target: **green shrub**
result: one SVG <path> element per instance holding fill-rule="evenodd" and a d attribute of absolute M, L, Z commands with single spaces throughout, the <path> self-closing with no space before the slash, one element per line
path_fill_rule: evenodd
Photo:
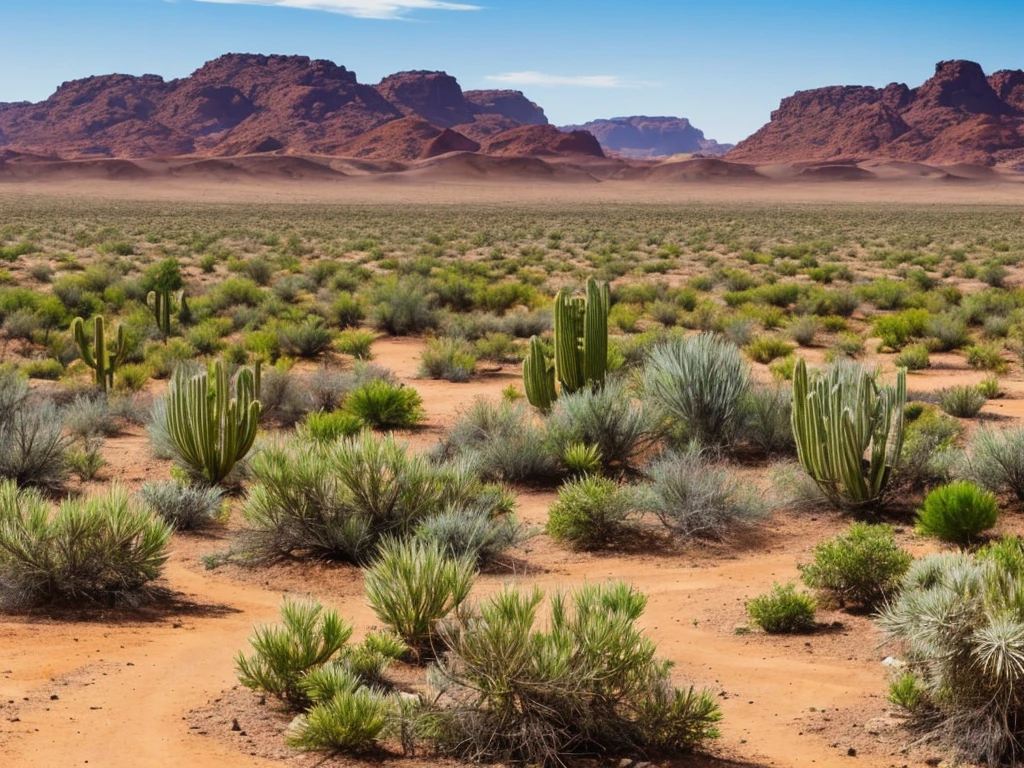
<path fill-rule="evenodd" d="M 935 489 L 925 498 L 922 508 L 918 510 L 916 529 L 919 534 L 936 537 L 946 541 L 966 545 L 983 532 L 995 526 L 999 516 L 999 507 L 994 495 L 983 490 L 970 481 L 956 481 Z"/>
<path fill-rule="evenodd" d="M 497 514 L 487 503 L 478 508 L 450 508 L 425 520 L 416 528 L 415 535 L 417 539 L 435 543 L 450 557 L 457 558 L 469 557 L 475 561 L 479 567 L 485 567 L 493 563 L 507 550 L 521 543 L 527 536 L 525 529 L 511 515 Z"/>
<path fill-rule="evenodd" d="M 392 699 L 377 689 L 360 687 L 355 679 L 348 675 L 351 682 L 336 684 L 318 696 L 316 702 L 305 715 L 301 716 L 287 734 L 286 739 L 289 745 L 299 750 L 356 753 L 364 752 L 376 746 L 376 740 L 392 719 L 395 706 Z M 313 677 L 320 672 L 307 674 L 306 684 Z"/>
<path fill-rule="evenodd" d="M 632 500 L 628 492 L 621 488 L 613 481 L 603 477 L 590 475 L 565 484 L 558 490 L 558 498 L 550 508 L 547 531 L 554 539 L 575 549 L 596 549 L 610 544 L 623 530 L 632 505 Z"/>
<path fill-rule="evenodd" d="M 951 351 L 962 347 L 969 343 L 970 337 L 964 322 L 955 316 L 949 315 L 941 315 L 934 318 L 928 323 L 927 330 L 929 341 L 929 346 L 937 351 Z"/>
<path fill-rule="evenodd" d="M 911 329 L 906 319 L 898 315 L 884 315 L 875 319 L 873 326 L 873 333 L 880 338 L 879 350 L 888 349 L 894 351 L 898 351 L 906 345 L 911 335 Z"/>
<path fill-rule="evenodd" d="M 914 344 L 905 347 L 894 359 L 894 364 L 898 367 L 903 367 L 910 371 L 922 370 L 930 367 L 930 362 L 928 349 L 925 344 Z"/>
<path fill-rule="evenodd" d="M 909 403 L 906 409 L 906 422 L 904 430 L 904 443 L 901 462 L 896 475 L 895 483 L 913 490 L 918 490 L 949 481 L 952 467 L 958 454 L 955 444 L 962 431 L 960 424 L 955 420 L 941 413 L 938 408 L 917 403 Z M 921 410 L 912 418 L 910 410 L 913 405 Z"/>
<path fill-rule="evenodd" d="M 1002 392 L 1000 383 L 998 377 L 991 373 L 975 387 L 981 395 L 987 399 L 996 399 L 1002 396 Z"/>
<path fill-rule="evenodd" d="M 53 380 L 58 380 L 64 375 L 64 367 L 59 360 L 48 358 L 47 359 L 33 360 L 27 361 L 21 365 L 21 372 L 30 379 Z"/>
<path fill-rule="evenodd" d="M 432 462 L 423 454 L 412 454 L 391 436 L 378 437 L 366 430 L 358 436 L 323 445 L 297 440 L 266 446 L 254 456 L 249 469 L 254 480 L 241 511 L 245 522 L 243 538 L 253 555 L 261 558 L 298 557 L 333 558 L 362 563 L 373 557 L 383 536 L 404 538 L 412 535 L 422 523 L 448 511 L 484 512 L 496 517 L 510 507 L 505 496 L 483 481 L 469 462 Z"/>
<path fill-rule="evenodd" d="M 746 347 L 746 352 L 755 362 L 767 364 L 778 358 L 784 358 L 793 352 L 794 347 L 780 339 L 769 337 L 761 337 L 749 343 Z"/>
<path fill-rule="evenodd" d="M 938 394 L 940 406 L 945 413 L 960 418 L 972 418 L 978 414 L 986 402 L 985 396 L 974 387 L 963 385 L 958 385 L 940 390 Z"/>
<path fill-rule="evenodd" d="M 420 375 L 426 378 L 447 380 L 453 382 L 467 382 L 472 375 L 477 361 L 476 354 L 472 345 L 462 340 L 446 338 L 429 339 L 426 348 L 421 352 Z"/>
<path fill-rule="evenodd" d="M 575 475 L 582 475 L 598 473 L 603 469 L 603 458 L 599 446 L 580 442 L 575 442 L 567 444 L 562 453 L 562 461 L 571 473 Z"/>
<path fill-rule="evenodd" d="M 193 530 L 205 526 L 220 516 L 225 495 L 220 489 L 183 483 L 176 481 L 168 482 L 148 482 L 142 485 L 139 491 L 139 498 L 154 514 L 178 530 Z"/>
<path fill-rule="evenodd" d="M 917 675 L 911 672 L 902 672 L 890 683 L 887 697 L 889 701 L 912 713 L 921 709 L 926 699 L 927 693 Z"/>
<path fill-rule="evenodd" d="M 306 705 L 310 701 L 303 684 L 303 675 L 320 667 L 341 653 L 354 629 L 334 611 L 314 602 L 295 602 L 287 599 L 281 607 L 282 624 L 257 626 L 249 642 L 252 648 L 252 655 L 237 654 L 235 660 L 239 682 L 246 687 L 273 695 L 296 707 Z"/>
<path fill-rule="evenodd" d="M 54 490 L 64 482 L 67 472 L 66 454 L 70 442 L 64 432 L 63 415 L 51 401 L 31 402 L 27 382 L 13 369 L 0 367 L 0 480 L 11 479 L 19 486 L 32 486 Z"/>
<path fill-rule="evenodd" d="M 574 755 L 623 755 L 649 751 L 670 755 L 682 754 L 718 735 L 717 724 L 721 716 L 712 691 L 675 688 L 671 681 L 671 663 L 657 658 L 655 645 L 638 629 L 647 598 L 621 583 L 598 586 L 590 585 L 552 598 L 551 617 L 546 628 L 537 628 L 542 593 L 538 590 L 526 594 L 509 588 L 489 599 L 457 623 L 443 626 L 441 637 L 447 652 L 439 657 L 430 692 L 439 703 L 428 715 L 437 748 L 444 754 L 479 762 L 558 766 Z"/>
<path fill-rule="evenodd" d="M 334 334 L 324 323 L 320 318 L 312 318 L 300 324 L 290 324 L 282 326 L 278 332 L 281 351 L 288 356 L 309 359 L 318 357 L 329 349 L 334 339 Z"/>
<path fill-rule="evenodd" d="M 766 632 L 771 634 L 805 632 L 813 629 L 816 604 L 812 596 L 796 592 L 795 585 L 791 583 L 784 585 L 776 583 L 770 592 L 750 600 L 747 604 L 747 612 L 752 622 Z"/>
<path fill-rule="evenodd" d="M 712 465 L 702 457 L 699 449 L 692 447 L 687 452 L 665 454 L 649 466 L 646 471 L 648 480 L 635 493 L 636 510 L 654 515 L 673 536 L 686 540 L 693 538 L 723 539 L 731 529 L 749 524 L 764 516 L 766 509 L 762 499 L 743 481 L 730 470 Z"/>
<path fill-rule="evenodd" d="M 318 443 L 329 443 L 358 434 L 365 426 L 360 418 L 350 413 L 343 411 L 324 412 L 318 411 L 308 414 L 303 422 L 298 428 L 298 433 L 303 437 Z"/>
<path fill-rule="evenodd" d="M 434 450 L 434 455 L 446 459 L 462 458 L 471 461 L 485 477 L 506 482 L 537 482 L 550 480 L 561 475 L 558 456 L 545 432 L 522 403 L 503 402 L 497 405 L 478 399 L 468 411 L 459 418 Z"/>
<path fill-rule="evenodd" d="M 126 491 L 116 486 L 104 495 L 82 500 L 66 500 L 52 516 L 42 496 L 35 490 L 20 490 L 13 481 L 0 482 L 0 602 L 14 606 L 56 602 L 100 602 L 108 605 L 116 601 L 135 601 L 145 596 L 150 583 L 160 576 L 171 534 L 169 526 L 134 507 Z"/>
<path fill-rule="evenodd" d="M 1007 371 L 1008 363 L 1002 358 L 1003 346 L 1002 342 L 992 342 L 990 343 L 972 345 L 966 349 L 968 364 L 973 368 L 1001 373 Z"/>
<path fill-rule="evenodd" d="M 101 450 L 103 442 L 101 438 L 94 438 L 86 441 L 81 445 L 75 445 L 68 449 L 65 458 L 67 466 L 71 473 L 76 475 L 84 482 L 94 481 L 105 466 L 109 463 L 102 457 Z"/>
<path fill-rule="evenodd" d="M 843 606 L 849 605 L 868 608 L 876 606 L 893 593 L 912 562 L 912 557 L 897 545 L 891 526 L 855 523 L 848 532 L 815 546 L 813 563 L 799 566 L 804 584 L 827 595 Z"/>
<path fill-rule="evenodd" d="M 426 416 L 419 393 L 413 388 L 376 379 L 350 392 L 345 402 L 345 410 L 375 429 L 406 429 L 414 427 L 424 420 Z"/>
<path fill-rule="evenodd" d="M 619 377 L 609 377 L 603 386 L 594 390 L 586 388 L 573 393 L 563 393 L 555 403 L 546 422 L 548 437 L 554 447 L 563 456 L 570 445 L 577 444 L 596 446 L 605 468 L 634 468 L 640 458 L 660 435 L 660 420 L 656 412 L 633 398 L 626 381 Z"/>
<path fill-rule="evenodd" d="M 337 347 L 342 353 L 350 355 L 357 360 L 372 360 L 371 344 L 378 338 L 373 332 L 355 329 L 348 329 L 341 332 L 337 339 Z"/>
<path fill-rule="evenodd" d="M 357 327 L 365 317 L 365 313 L 361 304 L 357 298 L 348 293 L 342 293 L 335 299 L 330 308 L 329 315 L 333 322 L 343 329 Z"/>
<path fill-rule="evenodd" d="M 421 333 L 438 328 L 440 318 L 434 307 L 433 297 L 426 289 L 425 285 L 416 280 L 389 278 L 377 287 L 373 293 L 374 308 L 371 319 L 376 328 L 391 335 L 405 335 Z"/>
<path fill-rule="evenodd" d="M 727 445 L 734 439 L 743 422 L 743 404 L 750 386 L 750 369 L 735 346 L 717 336 L 703 333 L 681 339 L 668 341 L 653 350 L 643 374 L 643 392 L 652 404 L 663 411 L 685 434 L 709 446 Z"/>
<path fill-rule="evenodd" d="M 749 389 L 743 405 L 744 415 L 743 433 L 748 441 L 766 455 L 774 455 L 793 452 L 795 446 L 792 429 L 792 397 L 791 388 L 787 385 L 776 385 L 754 384 Z"/>
<path fill-rule="evenodd" d="M 382 541 L 376 560 L 364 571 L 367 598 L 378 619 L 390 628 L 421 658 L 425 655 L 433 655 L 439 624 L 465 601 L 473 584 L 476 570 L 476 558 L 468 556 L 452 558 L 439 543 L 419 539 L 391 540 Z"/>

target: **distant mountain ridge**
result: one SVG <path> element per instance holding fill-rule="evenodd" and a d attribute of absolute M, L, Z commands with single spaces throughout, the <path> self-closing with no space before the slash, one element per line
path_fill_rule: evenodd
<path fill-rule="evenodd" d="M 728 159 L 735 162 L 762 163 L 820 161 L 847 161 L 870 158 L 948 165 L 963 163 L 1024 169 L 1024 71 L 1006 69 L 987 76 L 979 64 L 963 59 L 938 62 L 933 76 L 916 89 L 897 82 L 881 88 L 861 86 L 833 86 L 798 92 L 782 100 L 768 123 L 729 152 Z"/>
<path fill-rule="evenodd" d="M 414 71 L 391 74 L 375 86 L 359 83 L 354 72 L 332 62 L 300 56 L 227 54 L 204 64 L 189 76 L 169 81 L 155 75 L 106 75 L 65 82 L 43 103 L 0 103 L 0 149 L 58 158 L 136 158 L 196 155 L 214 157 L 261 153 L 320 154 L 391 160 L 415 160 L 455 151 L 493 151 L 498 154 L 551 155 L 575 153 L 603 156 L 594 137 L 561 133 L 549 125 L 543 110 L 516 90 L 463 91 L 455 78 L 443 72 Z"/>
<path fill-rule="evenodd" d="M 714 140 L 706 138 L 703 132 L 692 125 L 688 119 L 677 117 L 634 116 L 595 120 L 579 125 L 562 126 L 562 130 L 584 130 L 594 135 L 605 150 L 630 159 L 662 158 L 683 154 L 700 154 L 710 156 L 723 155 L 732 148 L 732 144 L 720 144 Z"/>

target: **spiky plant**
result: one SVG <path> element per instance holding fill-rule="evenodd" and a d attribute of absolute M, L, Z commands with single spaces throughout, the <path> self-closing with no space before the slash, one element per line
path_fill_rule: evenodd
<path fill-rule="evenodd" d="M 284 700 L 292 706 L 302 706 L 310 702 L 308 690 L 303 684 L 303 675 L 319 668 L 340 654 L 351 636 L 354 628 L 342 619 L 337 612 L 312 601 L 297 602 L 287 599 L 281 607 L 281 624 L 257 626 L 250 641 L 252 655 L 237 654 L 235 660 L 239 682 L 246 687 L 268 693 Z"/>
<path fill-rule="evenodd" d="M 694 439 L 709 447 L 722 447 L 732 443 L 741 430 L 745 416 L 745 401 L 750 385 L 750 368 L 737 347 L 720 336 L 708 333 L 701 333 L 684 339 L 674 339 L 659 345 L 652 351 L 643 374 L 643 392 L 653 405 L 660 409 L 688 439 Z"/>
<path fill-rule="evenodd" d="M 574 297 L 566 288 L 559 291 L 554 300 L 554 321 L 553 358 L 548 358 L 540 341 L 535 336 L 531 341 L 529 354 L 524 361 L 524 388 L 531 404 L 542 410 L 549 409 L 560 393 L 555 386 L 556 379 L 562 393 L 576 392 L 587 386 L 594 387 L 602 385 L 607 369 L 608 347 L 608 317 L 610 306 L 610 289 L 608 283 L 600 284 L 592 278 L 587 281 L 586 297 Z"/>
<path fill-rule="evenodd" d="M 432 656 L 439 624 L 465 601 L 473 584 L 476 570 L 476 558 L 468 555 L 452 558 L 437 541 L 391 539 L 382 544 L 378 558 L 364 573 L 367 598 L 377 617 L 396 633 L 421 658 L 426 654 Z"/>
<path fill-rule="evenodd" d="M 0 602 L 17 605 L 47 602 L 96 602 L 133 601 L 144 595 L 148 585 L 161 574 L 172 529 L 166 524 L 134 506 L 125 490 L 116 486 L 104 495 L 82 500 L 65 500 L 54 515 L 38 491 L 19 489 L 13 481 L 0 483 Z"/>
<path fill-rule="evenodd" d="M 587 586 L 552 598 L 548 626 L 538 626 L 543 595 L 538 589 L 525 593 L 509 587 L 476 607 L 461 611 L 457 621 L 442 624 L 441 639 L 447 652 L 440 657 L 429 680 L 440 705 L 429 714 L 434 738 L 441 752 L 480 762 L 505 762 L 543 766 L 562 765 L 574 755 L 626 755 L 651 750 L 671 755 L 683 753 L 716 736 L 720 713 L 712 692 L 672 686 L 670 662 L 657 658 L 655 646 L 637 626 L 646 606 L 646 597 L 623 583 Z"/>
<path fill-rule="evenodd" d="M 906 370 L 899 368 L 895 387 L 879 386 L 872 372 L 854 363 L 838 363 L 810 378 L 804 359 L 799 359 L 796 364 L 793 381 L 793 431 L 800 463 L 831 503 L 843 507 L 862 507 L 877 504 L 900 460 L 903 437 L 903 412 L 906 399 Z"/>
<path fill-rule="evenodd" d="M 94 371 L 94 381 L 97 387 L 105 392 L 114 387 L 114 374 L 117 368 L 125 359 L 128 347 L 125 338 L 123 326 L 117 324 L 115 334 L 117 342 L 110 342 L 106 337 L 104 319 L 98 315 L 94 319 L 93 341 L 91 345 L 85 329 L 85 321 L 79 317 L 71 323 L 71 333 L 78 347 L 82 361 Z"/>
<path fill-rule="evenodd" d="M 189 375 L 182 369 L 177 370 L 171 381 L 166 400 L 167 431 L 177 459 L 194 476 L 212 485 L 218 484 L 227 478 L 238 461 L 245 457 L 255 441 L 261 407 L 259 396 L 260 367 L 242 369 L 235 377 L 233 393 L 231 380 L 223 361 L 217 361 L 211 370 Z"/>
<path fill-rule="evenodd" d="M 931 725 L 931 737 L 948 744 L 972 761 L 982 756 L 989 765 L 1018 762 L 1024 753 L 1024 618 L 1024 554 L 1017 540 L 1003 540 L 974 555 L 963 553 L 931 555 L 913 563 L 895 600 L 881 611 L 879 622 L 889 639 L 901 643 L 908 671 L 918 676 L 926 723 Z"/>

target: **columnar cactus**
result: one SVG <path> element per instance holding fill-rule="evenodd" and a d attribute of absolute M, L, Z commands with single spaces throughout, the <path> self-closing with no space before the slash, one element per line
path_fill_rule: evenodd
<path fill-rule="evenodd" d="M 554 303 L 554 355 L 553 366 L 545 354 L 539 339 L 531 339 L 530 353 L 524 362 L 524 387 L 530 403 L 543 410 L 550 408 L 558 393 L 554 386 L 556 378 L 562 391 L 572 393 L 586 386 L 598 386 L 603 383 L 607 369 L 608 337 L 608 317 L 610 306 L 610 291 L 608 283 L 600 285 L 592 278 L 587 282 L 587 298 L 571 296 L 565 288 L 556 295 Z"/>
<path fill-rule="evenodd" d="M 81 358 L 85 364 L 94 370 L 94 380 L 97 386 L 105 392 L 113 387 L 115 370 L 124 360 L 127 350 L 123 328 L 119 324 L 116 329 L 116 343 L 111 346 L 106 338 L 103 316 L 96 316 L 94 320 L 93 349 L 86 334 L 84 320 L 79 317 L 72 322 L 71 332 L 78 347 Z"/>
<path fill-rule="evenodd" d="M 171 316 L 175 302 L 184 308 L 185 302 L 183 291 L 158 290 L 160 291 L 150 291 L 147 297 L 147 303 L 153 314 L 161 334 L 165 341 L 171 336 Z"/>
<path fill-rule="evenodd" d="M 809 379 L 805 361 L 799 359 L 794 370 L 792 424 L 800 463 L 829 500 L 838 506 L 853 507 L 869 506 L 880 499 L 900 459 L 903 437 L 903 413 L 906 400 L 906 370 L 898 369 L 896 387 L 880 387 L 871 372 L 859 366 L 838 365 Z"/>
<path fill-rule="evenodd" d="M 167 419 L 168 433 L 179 459 L 193 474 L 211 484 L 218 484 L 227 477 L 237 462 L 247 454 L 255 440 L 261 408 L 259 400 L 260 368 L 258 362 L 254 370 L 245 368 L 235 376 L 233 397 L 231 380 L 222 361 L 217 361 L 211 370 L 188 376 L 179 368 L 172 378 L 167 397 Z"/>

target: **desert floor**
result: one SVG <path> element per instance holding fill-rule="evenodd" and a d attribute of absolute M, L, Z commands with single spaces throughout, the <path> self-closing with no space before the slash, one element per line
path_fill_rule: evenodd
<path fill-rule="evenodd" d="M 281 720 L 255 705 L 255 695 L 235 689 L 233 655 L 244 647 L 255 623 L 276 621 L 282 594 L 312 595 L 337 608 L 363 632 L 376 621 L 364 599 L 361 572 L 352 566 L 299 564 L 247 570 L 231 566 L 209 571 L 199 557 L 224 550 L 237 520 L 208 534 L 175 536 L 164 582 L 177 596 L 176 602 L 144 613 L 80 616 L 0 615 L 0 758 L 6 766 L 176 766 L 230 768 L 325 764 L 322 757 L 297 756 L 280 747 Z M 927 748 L 901 753 L 900 720 L 885 698 L 887 653 L 869 617 L 824 611 L 819 632 L 787 638 L 735 632 L 746 623 L 743 601 L 795 576 L 816 543 L 844 529 L 848 521 L 838 514 L 816 515 L 779 510 L 753 535 L 719 544 L 694 546 L 679 551 L 594 555 L 568 553 L 540 535 L 527 542 L 509 571 L 481 576 L 483 593 L 510 581 L 553 588 L 609 578 L 626 579 L 651 597 L 645 624 L 662 654 L 676 661 L 676 679 L 716 689 L 724 714 L 721 737 L 710 753 L 678 764 L 699 766 L 920 765 L 940 754 Z M 556 185 L 509 183 L 422 184 L 366 179 L 313 186 L 305 183 L 115 182 L 84 180 L 0 184 L 0 221 L 6 199 L 32 197 L 210 201 L 437 203 L 440 209 L 467 201 L 494 203 L 557 200 L 653 202 L 725 201 L 798 205 L 811 202 L 1024 205 L 1024 185 L 1010 184 L 911 182 L 634 185 L 623 183 Z M 498 398 L 503 388 L 520 377 L 516 366 L 481 375 L 466 385 L 415 379 L 422 340 L 382 339 L 374 343 L 374 359 L 421 392 L 429 417 L 426 427 L 404 436 L 417 447 L 430 445 L 475 397 Z M 106 480 L 118 480 L 132 488 L 147 480 L 169 478 L 170 464 L 149 458 L 146 434 L 138 429 L 106 443 Z M 929 390 L 983 379 L 960 358 L 935 356 L 931 370 L 909 376 L 910 390 Z M 984 414 L 1004 426 L 1024 417 L 1024 376 L 1016 371 L 1001 379 L 1006 395 L 987 404 Z M 523 492 L 519 498 L 519 515 L 525 522 L 542 525 L 554 492 Z M 1024 532 L 1024 522 L 1008 514 L 999 530 Z M 922 545 L 904 531 L 899 540 L 920 553 Z M 414 766 L 437 762 L 427 757 L 400 760 Z M 350 759 L 325 763 L 359 765 Z"/>

